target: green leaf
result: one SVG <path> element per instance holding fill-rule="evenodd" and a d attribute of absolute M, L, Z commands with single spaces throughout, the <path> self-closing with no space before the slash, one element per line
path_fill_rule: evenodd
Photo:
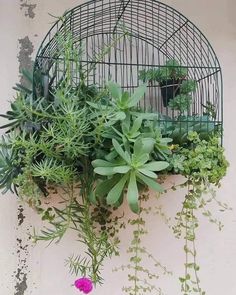
<path fill-rule="evenodd" d="M 129 92 L 125 91 L 126 92 L 123 92 L 121 99 L 121 106 L 126 106 L 129 100 Z"/>
<path fill-rule="evenodd" d="M 116 204 L 119 200 L 122 192 L 124 189 L 124 187 L 128 179 L 128 174 L 127 174 L 123 176 L 119 181 L 110 191 L 107 196 L 106 200 L 108 205 L 112 205 Z"/>
<path fill-rule="evenodd" d="M 128 202 L 131 209 L 134 213 L 138 213 L 139 211 L 139 194 L 137 185 L 136 176 L 135 172 L 131 172 L 130 177 L 128 188 L 127 195 Z"/>
<path fill-rule="evenodd" d="M 144 118 L 140 117 L 136 119 L 135 120 L 131 129 L 130 132 L 132 134 L 136 133 L 140 128 L 142 124 L 143 119 Z"/>
<path fill-rule="evenodd" d="M 143 146 L 142 151 L 149 154 L 153 151 L 155 143 L 155 140 L 152 138 L 143 138 L 142 140 Z"/>
<path fill-rule="evenodd" d="M 181 277 L 179 277 L 180 282 L 183 283 L 187 280 L 186 279 Z"/>
<path fill-rule="evenodd" d="M 149 177 L 156 179 L 157 177 L 157 175 L 153 172 L 147 169 L 143 168 L 139 168 L 138 171 L 143 174 Z"/>
<path fill-rule="evenodd" d="M 97 185 L 95 191 L 97 196 L 98 195 L 99 197 L 103 197 L 108 194 L 108 193 L 112 188 L 120 179 L 121 176 L 117 174 L 118 175 L 114 175 L 113 177 L 101 182 Z"/>
<path fill-rule="evenodd" d="M 128 104 L 128 107 L 132 107 L 136 106 L 141 99 L 144 95 L 146 91 L 147 85 L 148 84 L 144 84 L 140 86 L 134 91 L 134 92 L 131 96 L 130 100 Z"/>
<path fill-rule="evenodd" d="M 32 86 L 33 84 L 33 73 L 30 71 L 26 69 L 22 69 L 21 72 L 25 79 L 26 78 L 28 81 L 28 83 L 29 81 Z"/>
<path fill-rule="evenodd" d="M 134 156 L 137 158 L 139 158 L 142 153 L 143 143 L 141 138 L 140 138 L 136 140 L 134 144 Z"/>
<path fill-rule="evenodd" d="M 126 117 L 126 114 L 124 112 L 120 111 L 119 113 L 118 111 L 112 119 L 113 120 L 119 121 L 123 121 Z"/>
<path fill-rule="evenodd" d="M 3 129 L 8 128 L 14 126 L 17 122 L 18 121 L 13 121 L 10 123 L 6 124 L 2 126 L 0 126 L 0 129 Z"/>
<path fill-rule="evenodd" d="M 31 94 L 32 92 L 33 91 L 29 89 L 20 84 L 16 83 L 16 87 L 13 87 L 13 89 L 19 91 L 23 92 L 27 94 Z"/>
<path fill-rule="evenodd" d="M 110 176 L 115 174 L 114 169 L 113 171 L 113 167 L 96 167 L 94 170 L 95 173 L 101 175 L 106 176 Z"/>
<path fill-rule="evenodd" d="M 101 105 L 88 101 L 86 103 L 92 107 L 98 110 L 101 110 Z"/>
<path fill-rule="evenodd" d="M 114 167 L 114 169 L 113 169 L 115 173 L 125 174 L 126 173 L 131 169 L 130 166 L 116 166 L 118 167 Z"/>
<path fill-rule="evenodd" d="M 137 162 L 136 166 L 137 165 L 139 167 L 143 166 L 149 159 L 149 154 L 141 154 L 138 158 L 134 156 L 133 159 L 136 163 Z"/>
<path fill-rule="evenodd" d="M 136 140 L 134 144 L 134 155 L 136 159 L 138 159 L 144 154 L 145 154 L 149 155 L 154 148 L 155 140 L 151 138 L 140 138 Z"/>
<path fill-rule="evenodd" d="M 116 129 L 116 128 L 112 126 L 113 127 L 111 127 L 114 132 L 122 138 L 123 137 L 123 133 L 122 133 Z M 114 133 L 111 133 L 111 137 L 108 137 L 112 139 L 113 137 L 114 139 Z M 123 127 L 123 122 L 122 125 Z"/>
<path fill-rule="evenodd" d="M 96 196 L 94 191 L 91 191 L 88 196 L 90 203 L 96 205 L 97 203 Z"/>
<path fill-rule="evenodd" d="M 114 167 L 115 165 L 116 164 L 103 160 L 99 159 L 95 159 L 97 160 L 92 161 L 92 165 L 94 168 L 101 167 Z"/>
<path fill-rule="evenodd" d="M 111 161 L 115 159 L 118 155 L 116 151 L 114 149 L 113 151 L 106 155 L 105 158 L 107 161 Z"/>
<path fill-rule="evenodd" d="M 116 100 L 120 100 L 122 96 L 122 94 L 121 87 L 116 83 L 112 81 L 109 81 L 107 85 L 110 93 L 111 93 L 112 97 L 116 99 Z"/>
<path fill-rule="evenodd" d="M 148 187 L 158 192 L 163 192 L 164 190 L 162 186 L 158 183 L 152 179 L 140 173 L 138 173 L 137 176 L 141 181 L 145 183 Z"/>
<path fill-rule="evenodd" d="M 130 163 L 131 159 L 130 160 L 129 154 L 124 152 L 117 140 L 113 139 L 112 142 L 115 149 L 118 154 L 128 163 Z"/>
<path fill-rule="evenodd" d="M 154 161 L 156 162 L 151 162 L 144 165 L 144 168 L 152 171 L 158 171 L 165 170 L 169 165 L 169 163 L 164 161 Z"/>

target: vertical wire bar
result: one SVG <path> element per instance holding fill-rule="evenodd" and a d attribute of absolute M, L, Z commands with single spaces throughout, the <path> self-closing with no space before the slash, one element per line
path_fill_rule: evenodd
<path fill-rule="evenodd" d="M 193 103 L 193 108 L 192 110 L 194 116 L 197 113 L 196 108 L 196 100 L 198 100 L 198 86 L 197 84 L 197 88 L 194 94 Z M 193 26 L 193 50 L 195 53 L 196 48 L 195 47 L 195 29 Z M 193 80 L 197 81 L 195 80 L 197 80 L 196 77 L 196 71 L 197 70 L 193 69 Z M 195 65 L 196 63 L 196 57 L 194 53 L 193 64 Z"/>
<path fill-rule="evenodd" d="M 111 48 L 108 55 L 108 79 L 111 79 L 111 56 L 114 50 L 114 48 Z M 108 42 L 111 43 L 113 38 L 113 35 L 111 34 L 112 30 L 112 13 L 110 13 L 109 18 L 109 32 L 110 32 L 108 36 Z M 111 0 L 109 0 L 109 7 L 112 7 L 111 2 Z M 115 14 L 115 20 L 116 18 L 116 12 Z"/>
<path fill-rule="evenodd" d="M 187 45 L 186 52 L 186 59 L 187 63 L 186 61 L 187 71 L 187 80 L 189 80 L 189 64 L 190 66 L 189 61 L 189 31 L 187 27 L 186 32 L 186 41 Z M 190 109 L 188 109 L 187 112 L 187 117 L 186 119 L 187 123 L 186 121 L 187 125 L 187 135 L 189 132 L 190 126 L 188 126 L 192 123 L 189 121 Z M 194 125 L 196 124 L 194 123 L 193 123 Z"/>
<path fill-rule="evenodd" d="M 160 33 L 159 35 L 160 29 L 160 5 L 158 2 L 157 11 L 157 21 L 158 37 L 158 47 L 161 42 L 160 39 Z M 159 84 L 158 91 L 159 92 L 158 95 L 158 109 L 161 114 L 163 110 L 162 96 L 161 94 L 160 83 L 157 84 Z M 161 59 L 160 55 L 161 53 L 159 50 L 157 53 L 157 59 L 158 65 L 161 65 Z"/>
<path fill-rule="evenodd" d="M 207 90 L 206 97 L 206 102 L 205 102 L 207 106 L 207 104 L 208 100 L 211 104 L 213 102 L 214 104 L 214 93 L 212 96 L 212 100 L 211 98 L 210 89 L 210 85 L 213 85 L 211 84 L 212 78 L 210 75 L 211 70 L 209 69 L 208 68 L 207 78 L 207 82 L 206 80 L 207 84 L 206 85 L 207 87 L 206 92 Z M 207 55 L 208 65 L 212 64 L 210 62 L 210 57 L 209 48 L 208 46 Z M 208 117 L 207 120 L 206 125 L 207 123 L 207 134 L 209 131 L 209 125 L 210 117 Z"/>
<path fill-rule="evenodd" d="M 96 15 L 97 7 L 97 3 L 95 0 L 93 10 L 93 17 L 94 21 L 93 26 L 93 34 L 90 38 L 91 42 L 91 55 L 97 54 L 96 53 L 96 41 L 95 37 L 96 31 Z M 96 82 L 96 74 L 97 68 L 98 66 L 99 68 L 99 64 L 97 67 L 94 67 L 93 68 L 93 83 L 95 86 Z"/>
<path fill-rule="evenodd" d="M 156 87 L 155 82 L 149 84 L 150 90 L 150 95 L 152 99 L 153 104 L 152 107 L 156 112 L 157 110 L 157 96 L 155 95 L 155 91 Z M 154 44 L 154 38 L 153 34 L 154 26 L 154 19 L 153 14 L 154 12 L 153 3 L 152 1 L 151 10 L 151 36 L 152 44 Z M 151 53 L 150 54 L 151 63 L 151 67 L 148 68 L 154 70 L 153 65 L 155 64 L 154 47 L 155 46 L 151 46 L 150 49 Z"/>
<path fill-rule="evenodd" d="M 172 37 L 173 39 L 173 50 L 172 54 L 174 61 L 176 58 L 176 34 Z M 172 26 L 173 32 L 175 31 L 175 27 L 173 19 L 174 19 L 174 15 L 175 15 L 174 11 L 172 11 Z M 175 112 L 176 111 L 172 110 L 171 119 L 173 120 L 175 116 Z M 174 86 L 173 88 L 173 95 L 174 93 Z M 174 97 L 171 98 L 174 99 Z M 180 63 L 181 65 L 181 62 Z"/>
<path fill-rule="evenodd" d="M 140 39 L 136 37 L 135 36 L 136 49 L 136 53 L 137 69 L 137 79 L 136 77 L 137 81 L 137 86 L 139 86 L 139 77 L 138 79 L 140 68 L 139 66 L 140 62 L 139 64 L 140 49 L 140 45 L 139 41 Z M 137 27 L 137 31 L 139 31 L 139 20 L 138 16 L 139 12 L 139 7 L 140 3 L 138 0 L 137 9 L 136 17 Z"/>
<path fill-rule="evenodd" d="M 83 46 L 82 54 L 79 66 L 79 71 L 83 71 L 83 66 L 82 62 L 84 55 L 84 50 L 86 50 L 86 48 L 84 48 L 84 45 L 82 40 L 81 37 L 79 38 L 82 48 Z M 79 31 L 81 35 L 82 33 L 82 7 L 80 7 L 79 12 Z M 81 80 L 80 73 L 78 73 L 78 79 Z"/>
<path fill-rule="evenodd" d="M 164 98 L 166 101 L 166 106 L 165 108 L 166 116 L 169 116 L 168 103 L 167 94 L 168 96 L 167 83 L 167 79 L 165 82 L 165 98 Z M 165 7 L 165 17 L 164 15 L 165 21 L 165 40 L 169 39 L 168 38 L 168 30 L 167 25 L 168 21 L 167 16 L 167 7 Z M 165 48 L 165 52 L 168 52 L 168 46 L 167 41 L 164 46 Z M 167 61 L 167 56 L 165 59 L 165 64 Z"/>
<path fill-rule="evenodd" d="M 114 59 L 115 67 L 114 65 L 115 71 L 115 81 L 118 82 L 118 66 L 116 65 L 117 63 L 117 42 L 116 42 L 114 50 Z M 117 19 L 117 15 L 119 12 L 119 7 L 115 6 L 116 7 L 115 10 L 115 19 Z M 116 30 L 112 32 L 115 34 L 113 34 L 114 38 L 118 38 L 117 29 Z M 118 8 L 118 13 L 117 11 Z"/>
<path fill-rule="evenodd" d="M 148 88 L 148 90 L 145 95 L 144 98 L 146 104 L 145 111 L 149 111 L 151 107 L 151 112 L 152 110 L 153 104 L 151 95 L 150 90 L 150 88 Z M 145 27 L 144 25 L 145 31 L 145 39 L 149 38 L 148 37 L 148 29 L 147 18 L 147 2 L 146 0 L 144 5 L 145 13 Z M 145 64 L 147 64 L 148 68 L 149 69 L 150 69 L 149 54 L 149 49 L 148 44 L 149 43 L 145 42 Z"/>
<path fill-rule="evenodd" d="M 130 45 L 130 57 L 129 61 L 131 65 L 130 68 L 130 87 L 132 91 L 133 89 L 134 84 L 133 71 L 133 38 L 132 34 L 133 30 L 133 15 L 134 14 L 130 13 L 131 21 L 131 28 L 130 26 L 131 33 L 129 37 L 127 37 Z"/>

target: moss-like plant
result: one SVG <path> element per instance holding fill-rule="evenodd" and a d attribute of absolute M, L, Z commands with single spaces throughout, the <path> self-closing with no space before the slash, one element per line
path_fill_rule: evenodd
<path fill-rule="evenodd" d="M 166 61 L 166 62 L 163 66 L 159 68 L 155 68 L 147 70 L 141 70 L 139 73 L 139 79 L 144 81 L 147 82 L 163 82 L 169 80 L 182 80 L 186 78 L 188 73 L 187 69 L 186 67 L 182 67 L 178 61 L 174 59 L 170 59 Z"/>

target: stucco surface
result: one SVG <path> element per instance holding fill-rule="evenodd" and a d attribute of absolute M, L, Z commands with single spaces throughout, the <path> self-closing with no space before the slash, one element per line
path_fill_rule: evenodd
<path fill-rule="evenodd" d="M 209 294 L 220 295 L 236 295 L 236 287 L 235 273 L 236 265 L 236 200 L 235 196 L 236 158 L 235 114 L 236 104 L 235 94 L 236 90 L 235 76 L 236 60 L 236 20 L 235 16 L 236 6 L 235 0 L 166 0 L 165 2 L 180 11 L 197 25 L 209 39 L 219 58 L 223 70 L 224 86 L 224 144 L 230 165 L 228 172 L 217 194 L 221 200 L 231 205 L 235 210 L 224 215 L 216 214 L 224 223 L 224 230 L 220 232 L 204 218 L 200 218 L 202 223 L 197 236 L 198 257 L 201 265 L 200 275 L 203 289 Z M 28 208 L 20 203 L 14 195 L 8 194 L 1 197 L 0 202 L 0 295 L 71 295 L 79 293 L 72 286 L 75 277 L 69 275 L 64 263 L 68 255 L 82 251 L 82 247 L 76 242 L 74 233 L 68 233 L 59 245 L 52 245 L 48 247 L 44 244 L 33 246 L 28 235 L 31 231 L 33 226 L 37 227 L 41 226 L 41 222 L 32 209 Z M 1 114 L 9 108 L 9 102 L 14 96 L 13 84 L 20 80 L 19 69 L 31 64 L 40 42 L 51 26 L 53 19 L 48 13 L 58 16 L 68 9 L 86 1 L 66 0 L 0 0 L 0 75 L 1 79 L 0 108 Z M 181 295 L 178 278 L 183 272 L 184 254 L 182 250 L 183 243 L 175 239 L 159 216 L 148 219 L 149 235 L 145 240 L 145 244 L 157 257 L 164 264 L 174 273 L 172 277 L 161 277 L 157 284 L 162 286 L 166 295 Z M 98 295 L 122 295 L 121 289 L 126 281 L 126 272 L 112 273 L 112 267 L 126 263 L 127 257 L 125 250 L 129 242 L 130 232 L 128 230 L 122 234 L 121 256 L 105 263 L 104 270 L 105 285 L 92 293 Z M 163 196 L 159 203 L 169 216 L 173 218 L 183 198 L 183 190 Z M 171 176 L 165 184 L 168 188 L 168 183 L 179 180 Z"/>

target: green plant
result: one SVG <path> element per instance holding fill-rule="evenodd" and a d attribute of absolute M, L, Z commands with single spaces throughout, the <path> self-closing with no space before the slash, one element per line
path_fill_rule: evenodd
<path fill-rule="evenodd" d="M 146 227 L 146 224 L 144 216 L 148 214 L 152 213 L 152 208 L 148 207 L 148 208 L 142 206 L 139 213 L 137 217 L 128 221 L 128 222 L 133 228 L 133 234 L 131 242 L 127 252 L 130 256 L 129 261 L 127 265 L 123 265 L 114 269 L 114 271 L 124 271 L 125 269 L 129 271 L 128 279 L 130 285 L 122 288 L 125 293 L 135 295 L 135 294 L 140 295 L 144 293 L 152 294 L 153 292 L 160 295 L 164 294 L 161 289 L 156 287 L 153 282 L 159 279 L 159 274 L 160 270 L 164 275 L 172 275 L 172 272 L 168 271 L 166 267 L 161 264 L 148 250 L 142 243 L 142 238 L 148 234 Z M 146 267 L 142 265 L 144 259 L 148 259 L 150 265 L 151 265 L 155 268 L 155 272 Z M 148 200 L 148 194 L 144 193 L 141 198 L 143 203 Z"/>
<path fill-rule="evenodd" d="M 192 102 L 192 95 L 189 93 L 194 93 L 196 89 L 197 85 L 197 82 L 194 80 L 184 80 L 186 81 L 182 81 L 180 87 L 180 94 L 171 100 L 170 100 L 168 105 L 172 110 L 176 110 L 180 112 L 180 114 L 182 114 L 190 109 Z"/>
<path fill-rule="evenodd" d="M 230 209 L 227 204 L 223 204 L 217 200 L 213 188 L 214 186 L 218 187 L 222 178 L 226 173 L 228 165 L 224 155 L 224 149 L 220 146 L 218 137 L 217 135 L 209 139 L 209 141 L 201 140 L 199 136 L 195 131 L 188 134 L 188 139 L 191 145 L 191 149 L 179 147 L 174 151 L 172 166 L 175 171 L 185 176 L 187 180 L 181 187 L 187 187 L 187 193 L 185 197 L 181 211 L 178 212 L 176 218 L 177 222 L 175 226 L 173 227 L 174 233 L 178 238 L 183 235 L 185 242 L 184 250 L 186 258 L 185 265 L 185 275 L 180 278 L 182 294 L 192 294 L 193 292 L 202 295 L 206 294 L 200 286 L 199 272 L 200 268 L 197 262 L 197 252 L 195 243 L 196 237 L 196 228 L 200 225 L 196 213 L 197 211 L 201 211 L 203 215 L 207 217 L 211 223 L 215 223 L 220 231 L 223 227 L 222 222 L 215 218 L 207 207 L 212 201 L 216 202 L 220 209 L 220 211 L 224 211 Z"/>
<path fill-rule="evenodd" d="M 177 96 L 173 99 L 171 100 L 170 101 L 168 105 L 172 110 L 176 110 L 180 112 L 181 114 L 185 112 L 186 111 L 188 111 L 192 103 L 192 97 L 189 95 L 183 94 L 181 94 Z"/>
<path fill-rule="evenodd" d="M 209 116 L 203 115 L 205 116 L 197 116 L 199 115 L 192 116 L 188 116 L 182 115 L 175 118 L 167 117 L 169 116 L 164 116 L 162 120 L 157 126 L 162 129 L 163 136 L 164 135 L 172 138 L 174 144 L 177 144 L 185 146 L 189 143 L 188 138 L 189 133 L 193 132 L 197 132 L 201 140 L 202 139 L 209 140 L 216 132 L 220 131 L 220 126 L 215 125 L 215 123 L 210 120 Z"/>
<path fill-rule="evenodd" d="M 0 187 L 3 191 L 3 193 L 5 193 L 10 190 L 13 191 L 13 186 L 15 190 L 16 189 L 13 183 L 14 178 L 20 173 L 21 168 L 19 164 L 19 162 L 16 157 L 16 151 L 15 151 L 9 146 L 4 137 L 2 137 L 2 141 L 0 144 L 1 148 L 0 153 Z"/>
<path fill-rule="evenodd" d="M 180 93 L 186 95 L 189 93 L 195 92 L 197 87 L 197 82 L 194 80 L 189 79 L 187 80 L 182 81 L 180 88 Z"/>
<path fill-rule="evenodd" d="M 169 101 L 168 106 L 173 110 L 179 111 L 181 115 L 186 111 L 188 111 L 192 103 L 192 93 L 196 92 L 197 85 L 197 81 L 192 79 L 187 79 L 187 68 L 180 65 L 178 61 L 174 59 L 169 59 L 163 67 L 158 68 L 154 68 L 147 70 L 141 70 L 139 73 L 139 79 L 145 82 L 153 83 L 158 81 L 162 87 L 169 87 L 169 80 L 174 86 L 174 94 Z M 181 94 L 175 95 L 177 91 Z"/>
<path fill-rule="evenodd" d="M 185 176 L 186 182 L 180 185 L 187 188 L 182 210 L 177 213 L 174 234 L 178 237 L 184 236 L 186 257 L 185 268 L 185 276 L 180 278 L 184 295 L 194 292 L 204 295 L 199 285 L 198 271 L 199 267 L 196 261 L 195 230 L 199 223 L 196 214 L 197 209 L 220 229 L 223 227 L 206 206 L 214 200 L 223 211 L 230 208 L 217 200 L 214 191 L 214 186 L 219 186 L 220 181 L 225 174 L 228 164 L 224 156 L 224 150 L 219 144 L 219 135 L 214 124 L 208 122 L 209 117 L 215 118 L 214 107 L 209 103 L 205 106 L 206 112 L 202 117 L 184 115 L 191 105 L 191 93 L 196 90 L 196 80 L 186 80 L 187 69 L 174 60 L 169 60 L 164 67 L 141 73 L 144 81 L 154 80 L 159 82 L 170 78 L 180 80 L 180 94 L 170 102 L 171 109 L 181 112 L 176 118 L 172 119 L 162 115 L 146 112 L 139 107 L 147 87 L 146 82 L 131 93 L 122 91 L 121 86 L 109 80 L 103 89 L 87 82 L 97 63 L 104 58 L 122 37 L 129 37 L 127 32 L 117 39 L 113 39 L 100 51 L 92 57 L 93 63 L 88 67 L 82 65 L 83 48 L 81 44 L 78 50 L 73 49 L 71 32 L 64 32 L 65 36 L 58 35 L 58 53 L 63 64 L 62 79 L 52 88 L 54 77 L 43 79 L 46 73 L 36 73 L 36 95 L 33 97 L 32 88 L 17 84 L 17 97 L 11 104 L 11 110 L 1 116 L 9 121 L 0 128 L 7 129 L 0 142 L 0 187 L 3 191 L 14 190 L 18 196 L 36 210 L 47 224 L 41 231 L 33 230 L 32 241 L 60 242 L 67 230 L 75 230 L 79 241 L 86 245 L 86 253 L 71 256 L 67 261 L 71 273 L 90 278 L 94 284 L 101 284 L 103 280 L 101 270 L 105 259 L 119 254 L 119 231 L 124 228 L 123 215 L 119 215 L 116 210 L 127 198 L 130 208 L 138 216 L 128 222 L 135 227 L 132 241 L 128 251 L 131 256 L 129 264 L 120 268 L 132 270 L 128 280 L 133 284 L 123 289 L 130 294 L 135 295 L 153 291 L 161 293 L 160 289 L 146 279 L 142 279 L 143 274 L 154 280 L 158 277 L 142 265 L 142 254 L 151 259 L 157 268 L 161 266 L 140 242 L 146 232 L 143 214 L 152 212 L 152 208 L 145 208 L 141 203 L 149 197 L 144 193 L 150 189 L 160 193 L 165 191 L 159 181 L 167 174 L 175 172 Z M 59 196 L 59 204 L 53 207 L 43 204 L 53 188 Z M 72 74 L 71 61 L 72 60 L 81 80 L 75 85 Z M 159 208 L 156 213 L 164 217 L 169 226 L 169 220 Z M 32 85 L 32 78 L 29 73 L 24 72 L 28 80 Z M 210 193 L 210 197 L 206 198 L 204 193 Z M 49 84 L 43 84 L 47 79 Z"/>
<path fill-rule="evenodd" d="M 186 67 L 182 67 L 178 61 L 174 59 L 170 59 L 166 61 L 165 65 L 159 68 L 154 68 L 147 70 L 141 70 L 139 73 L 139 79 L 146 82 L 146 81 L 153 82 L 162 82 L 168 80 L 182 80 L 186 78 L 187 74 L 187 69 Z"/>
<path fill-rule="evenodd" d="M 138 188 L 138 184 L 141 186 L 147 186 L 158 192 L 163 192 L 163 188 L 154 180 L 158 177 L 153 171 L 160 171 L 165 169 L 170 165 L 166 162 L 162 161 L 150 161 L 150 154 L 154 148 L 154 140 L 151 138 L 147 138 L 143 139 L 138 139 L 134 142 L 133 149 L 133 153 L 130 152 L 131 146 L 125 146 L 125 152 L 114 138 L 112 141 L 114 149 L 118 155 L 113 161 L 106 161 L 98 159 L 92 162 L 93 166 L 95 167 L 94 172 L 100 175 L 111 177 L 100 184 L 98 188 L 98 192 L 107 195 L 106 200 L 109 205 L 116 205 L 121 203 L 121 197 L 122 199 L 125 187 L 128 182 L 127 193 L 128 202 L 133 212 L 139 212 L 139 197 L 140 193 Z"/>
<path fill-rule="evenodd" d="M 205 110 L 203 114 L 210 117 L 210 118 L 215 119 L 216 119 L 216 106 L 212 103 L 209 101 L 207 101 L 205 105 L 203 103 L 202 106 L 203 106 Z"/>

